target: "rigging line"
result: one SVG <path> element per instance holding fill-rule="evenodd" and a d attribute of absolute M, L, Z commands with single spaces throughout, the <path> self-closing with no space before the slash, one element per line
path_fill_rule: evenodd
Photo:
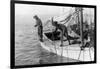
<path fill-rule="evenodd" d="M 68 59 L 68 46 L 66 47 L 67 49 L 66 48 L 67 51 L 67 59 Z M 68 43 L 68 39 L 69 39 L 67 35 L 67 41 Z M 67 34 L 68 34 L 68 33 L 67 32 Z M 68 60 L 67 60 L 67 61 L 68 61 Z"/>
<path fill-rule="evenodd" d="M 65 24 L 69 21 L 71 17 L 78 13 L 80 10 L 81 12 L 80 8 L 79 10 L 74 12 L 69 16 L 66 18 L 64 18 L 66 19 L 59 22 L 62 22 L 64 21 L 67 20 L 64 24 Z M 50 22 L 52 21 L 50 20 L 49 19 L 46 23 L 46 24 L 43 25 L 44 27 Z M 52 18 L 53 18 L 53 17 L 52 16 Z"/>
<path fill-rule="evenodd" d="M 50 61 L 52 59 L 51 56 L 52 49 L 50 45 Z"/>
<path fill-rule="evenodd" d="M 78 14 L 81 12 L 77 12 L 77 17 L 78 23 L 79 23 L 83 22 L 80 20 L 79 19 L 80 15 Z M 81 49 L 81 45 L 80 46 L 80 50 L 78 58 L 79 61 L 81 54 L 82 50 Z M 82 29 L 80 28 L 81 39 L 81 43 L 82 43 L 82 32 L 81 33 Z M 75 11 L 81 10 L 79 8 L 75 8 Z M 80 25 L 80 27 L 82 27 L 81 24 Z M 82 44 L 82 45 L 83 45 L 84 44 Z"/>
<path fill-rule="evenodd" d="M 43 26 L 45 27 L 47 24 L 51 22 L 52 24 L 53 20 L 54 17 L 50 18 L 52 19 L 46 21 L 46 22 Z"/>
<path fill-rule="evenodd" d="M 57 49 L 56 49 L 55 41 L 54 41 L 54 33 L 52 33 L 52 38 L 53 40 L 52 43 L 53 43 L 57 55 Z M 52 32 L 53 32 L 53 29 L 52 29 Z M 52 21 L 53 22 L 53 20 Z M 54 41 L 54 42 L 53 41 Z"/>
<path fill-rule="evenodd" d="M 81 54 L 81 49 L 79 53 L 78 59 L 79 61 Z"/>
<path fill-rule="evenodd" d="M 63 60 L 63 47 L 61 47 L 61 63 Z"/>
<path fill-rule="evenodd" d="M 54 39 L 54 35 L 53 38 L 53 42 L 54 40 L 53 44 L 57 55 L 57 51 Z"/>
<path fill-rule="evenodd" d="M 54 39 L 54 35 L 52 32 L 52 36 L 54 43 L 54 47 L 57 55 L 57 51 Z M 53 18 L 52 16 L 51 22 L 53 25 Z M 53 28 L 52 31 L 53 32 Z"/>
<path fill-rule="evenodd" d="M 56 49 L 55 41 L 54 41 L 54 34 L 52 33 L 52 38 L 53 40 L 52 42 L 54 46 L 54 48 L 56 53 L 56 58 L 57 58 L 57 49 Z M 53 41 L 54 41 L 54 42 Z M 57 60 L 56 60 L 57 61 Z"/>
<path fill-rule="evenodd" d="M 62 58 L 63 54 L 63 35 L 64 31 L 61 31 L 61 47 L 62 45 L 61 50 L 61 63 L 63 60 L 63 56 Z"/>
<path fill-rule="evenodd" d="M 57 50 L 56 49 L 55 41 L 54 41 L 54 33 L 53 33 L 53 29 L 52 29 L 52 39 L 53 39 L 53 41 L 52 41 L 52 45 L 54 45 L 54 48 L 56 52 L 56 57 L 57 57 Z M 52 23 L 53 23 L 53 17 L 52 17 Z M 53 41 L 54 41 L 54 42 Z"/>
<path fill-rule="evenodd" d="M 46 22 L 43 26 L 45 27 L 50 21 L 51 23 L 51 20 L 50 20 L 46 21 Z"/>
<path fill-rule="evenodd" d="M 80 59 L 81 53 L 81 49 L 80 47 L 79 57 L 78 55 L 78 61 Z M 79 44 L 79 46 L 80 46 L 80 45 Z"/>
<path fill-rule="evenodd" d="M 66 47 L 67 53 L 67 60 L 68 58 L 68 46 Z"/>
<path fill-rule="evenodd" d="M 61 47 L 61 63 L 63 60 L 63 56 L 62 58 L 63 54 L 63 47 Z M 63 40 L 63 35 L 61 36 L 61 40 Z M 62 46 L 64 45 L 62 44 L 61 42 Z M 63 32 L 61 33 L 63 34 Z"/>
<path fill-rule="evenodd" d="M 72 20 L 74 20 L 76 15 L 75 16 L 71 16 L 67 18 L 69 19 L 66 19 L 65 23 L 63 24 L 65 24 L 71 21 Z"/>
<path fill-rule="evenodd" d="M 89 47 L 89 54 L 91 62 L 93 59 L 94 58 L 90 55 L 93 55 L 91 53 L 91 51 L 93 51 L 92 53 L 94 53 L 94 51 L 95 50 L 90 49 L 93 47 L 91 45 L 93 44 L 91 44 Z M 94 49 L 94 47 L 93 48 Z"/>
<path fill-rule="evenodd" d="M 83 62 L 85 59 L 84 54 L 85 56 L 85 51 L 83 49 Z M 86 43 L 85 41 L 83 45 L 85 46 L 86 44 Z M 89 50 L 89 54 L 90 56 L 90 52 Z M 90 51 L 90 46 L 89 49 Z M 86 33 L 85 34 L 86 36 Z M 83 40 L 84 40 L 84 39 L 83 38 Z M 84 47 L 84 48 L 85 48 L 86 47 Z"/>
<path fill-rule="evenodd" d="M 85 60 L 85 56 L 84 58 L 85 54 L 84 49 L 83 51 L 83 61 Z"/>
<path fill-rule="evenodd" d="M 90 60 L 92 61 L 91 53 L 90 48 L 91 48 L 91 44 L 89 44 L 89 52 Z M 90 28 L 92 29 L 92 24 Z M 91 21 L 91 23 L 92 23 L 92 22 Z M 94 51 L 93 50 L 93 52 L 94 52 Z"/>
<path fill-rule="evenodd" d="M 89 47 L 89 52 L 90 60 L 92 61 L 91 53 L 90 48 L 92 47 Z"/>
<path fill-rule="evenodd" d="M 73 16 L 75 17 L 76 15 L 75 14 L 76 14 L 81 11 L 80 9 L 78 11 L 76 11 L 69 15 L 67 18 L 65 18 L 66 19 L 59 22 L 62 22 L 66 20 L 66 22 L 64 24 L 66 24 L 67 22 L 69 22 L 72 17 Z M 74 16 L 75 15 L 75 16 Z"/>
<path fill-rule="evenodd" d="M 53 44 L 57 55 L 57 48 L 56 50 L 55 40 L 53 43 Z M 54 37 L 54 36 L 53 35 L 53 37 Z"/>
<path fill-rule="evenodd" d="M 84 46 L 83 39 L 83 16 L 82 12 L 83 14 L 82 9 L 81 11 L 82 8 L 76 8 L 76 12 L 78 10 L 81 10 L 80 12 L 78 12 L 78 20 L 80 24 L 80 30 L 81 40 L 81 44 L 82 44 L 80 48 L 81 48 L 80 51 L 82 51 L 83 51 L 83 58 L 84 60 L 84 56 L 83 44 Z M 82 52 L 80 52 L 78 60 L 80 57 L 81 53 Z M 80 20 L 79 18 L 80 16 Z M 80 15 L 79 16 L 79 14 L 80 14 Z"/>

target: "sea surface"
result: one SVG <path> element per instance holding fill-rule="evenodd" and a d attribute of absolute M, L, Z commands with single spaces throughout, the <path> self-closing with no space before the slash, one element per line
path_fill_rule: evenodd
<path fill-rule="evenodd" d="M 31 65 L 42 64 L 46 64 L 59 63 L 64 62 L 62 63 L 73 62 L 77 62 L 76 60 L 69 58 L 61 57 L 53 53 L 51 53 L 42 48 L 38 40 L 37 30 L 38 29 L 33 26 L 35 25 L 29 24 L 15 24 L 15 64 L 16 66 L 21 65 Z"/>

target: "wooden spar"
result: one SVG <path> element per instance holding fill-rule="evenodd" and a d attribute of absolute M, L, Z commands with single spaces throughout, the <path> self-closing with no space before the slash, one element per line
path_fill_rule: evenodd
<path fill-rule="evenodd" d="M 82 49 L 83 51 L 83 62 L 84 60 L 84 51 L 83 47 L 84 45 L 83 32 L 83 12 L 82 8 L 77 8 L 79 7 L 75 8 L 75 11 L 82 10 L 77 13 L 78 15 L 78 22 L 80 25 L 80 30 L 81 42 L 81 47 L 79 48 L 81 48 L 78 59 L 80 59 L 81 51 Z"/>
<path fill-rule="evenodd" d="M 81 36 L 81 43 L 82 45 L 81 46 L 83 46 L 83 11 L 82 11 L 82 8 L 77 7 L 75 8 L 75 12 L 77 12 L 76 23 L 80 25 L 80 36 Z M 81 11 L 79 11 L 80 9 Z M 77 12 L 78 11 L 78 12 Z"/>
<path fill-rule="evenodd" d="M 84 45 L 83 34 L 83 12 L 82 8 L 80 8 L 81 12 L 80 10 L 80 27 L 81 39 L 82 47 Z"/>
<path fill-rule="evenodd" d="M 80 25 L 80 30 L 81 42 L 81 47 L 79 48 L 81 48 L 78 59 L 80 59 L 81 51 L 82 49 L 83 51 L 83 62 L 84 60 L 84 51 L 83 47 L 84 45 L 83 32 L 83 9 L 81 8 L 77 8 L 79 7 L 75 8 L 75 11 L 82 10 L 77 13 L 78 15 L 78 22 Z"/>
<path fill-rule="evenodd" d="M 77 13 L 78 17 L 77 19 L 79 24 L 80 24 L 80 30 L 81 42 L 82 46 L 81 44 L 82 47 L 84 45 L 83 34 L 83 12 L 82 8 L 77 8 L 79 7 L 75 8 L 75 11 L 82 10 Z"/>
<path fill-rule="evenodd" d="M 78 8 L 79 7 L 75 8 L 75 12 L 77 12 L 76 20 L 77 26 L 78 28 L 79 26 L 79 12 Z"/>

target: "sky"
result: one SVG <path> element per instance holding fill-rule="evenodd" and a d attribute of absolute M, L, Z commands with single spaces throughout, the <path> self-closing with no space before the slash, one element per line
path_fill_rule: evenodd
<path fill-rule="evenodd" d="M 71 7 L 64 7 L 60 6 L 62 7 L 58 6 L 53 6 L 41 5 L 37 5 L 23 4 L 15 4 L 15 23 L 18 24 L 31 24 L 35 22 L 35 20 L 33 18 L 34 15 L 38 15 L 41 19 L 43 22 L 44 22 L 54 16 L 60 16 L 60 15 L 72 13 L 73 11 L 72 12 L 73 8 Z M 94 14 L 94 10 L 89 8 L 83 8 L 86 10 L 83 12 L 89 14 L 94 15 L 93 12 Z"/>
<path fill-rule="evenodd" d="M 62 8 L 71 8 L 69 7 L 65 7 L 51 6 L 39 5 L 35 5 L 21 4 L 16 4 L 15 7 L 16 7 L 15 10 L 17 13 L 15 14 L 23 14 L 21 15 L 26 14 L 31 14 L 35 15 L 34 14 L 42 15 L 51 14 L 49 15 L 54 14 L 61 14 L 62 10 L 63 12 Z M 59 11 L 59 12 L 58 13 L 58 11 Z"/>
<path fill-rule="evenodd" d="M 45 21 L 51 17 L 53 16 L 57 16 L 62 14 L 62 12 L 64 12 L 71 10 L 69 8 L 71 7 L 64 7 L 50 6 L 36 5 L 20 4 L 15 4 L 15 23 L 23 23 L 22 20 L 25 20 L 24 23 L 30 23 L 28 22 L 32 23 L 32 21 L 34 21 L 33 17 L 34 15 L 38 15 L 43 21 Z M 68 9 L 63 11 L 63 8 Z"/>

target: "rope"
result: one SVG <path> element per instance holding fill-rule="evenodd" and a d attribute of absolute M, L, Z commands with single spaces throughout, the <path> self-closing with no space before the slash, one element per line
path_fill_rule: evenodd
<path fill-rule="evenodd" d="M 62 59 L 63 57 L 62 58 L 63 54 L 63 47 L 61 47 L 61 62 L 64 60 Z"/>
<path fill-rule="evenodd" d="M 81 49 L 78 57 L 78 61 L 80 59 L 81 51 Z"/>
<path fill-rule="evenodd" d="M 80 10 L 73 12 L 75 13 L 73 13 L 66 18 L 64 18 L 66 19 L 59 22 L 62 22 L 64 21 L 67 20 L 64 24 L 66 24 L 71 18 L 72 16 L 76 17 L 74 15 L 78 13 L 78 12 L 82 10 L 80 8 Z"/>
<path fill-rule="evenodd" d="M 76 11 L 78 10 L 78 8 L 75 9 L 76 12 L 77 12 L 76 14 L 78 15 L 76 17 L 77 17 L 77 23 L 79 23 L 79 12 Z M 80 59 L 81 53 L 82 51 L 81 51 L 81 48 L 80 48 L 80 52 L 79 52 L 78 60 Z M 82 34 L 80 33 L 80 34 Z M 80 47 L 81 47 L 81 46 Z"/>
<path fill-rule="evenodd" d="M 51 22 L 49 19 L 43 26 L 45 27 L 49 22 Z"/>
<path fill-rule="evenodd" d="M 67 57 L 68 55 L 68 45 L 67 47 Z M 68 57 L 67 58 L 68 60 Z"/>
<path fill-rule="evenodd" d="M 89 44 L 89 50 L 88 48 L 89 52 L 90 61 L 92 61 L 91 50 L 91 46 Z M 81 52 L 82 51 L 83 51 L 83 62 L 85 58 L 85 56 L 84 58 L 85 52 L 85 50 L 81 50 L 80 51 L 78 59 L 79 60 Z M 76 51 L 77 51 L 77 50 L 76 49 Z"/>
<path fill-rule="evenodd" d="M 85 56 L 84 58 L 85 52 L 83 49 L 83 62 L 85 58 Z"/>
<path fill-rule="evenodd" d="M 52 59 L 51 56 L 51 54 L 52 50 L 50 46 L 50 52 L 51 50 L 50 55 L 50 61 Z"/>
<path fill-rule="evenodd" d="M 61 45 L 63 46 L 63 35 L 64 31 L 62 31 L 61 34 Z M 61 63 L 63 60 L 62 58 L 63 54 L 63 48 L 62 46 L 61 49 Z"/>
<path fill-rule="evenodd" d="M 52 32 L 52 36 L 54 43 L 53 44 L 57 55 L 56 44 L 55 46 L 54 36 Z M 51 21 L 53 24 L 53 18 L 52 16 L 52 21 Z M 52 31 L 53 33 L 53 30 Z"/>
<path fill-rule="evenodd" d="M 57 55 L 56 44 L 55 46 L 54 36 L 52 32 L 53 42 L 54 40 L 53 44 Z"/>
<path fill-rule="evenodd" d="M 52 39 L 53 39 L 53 41 L 52 41 L 52 45 L 54 45 L 54 48 L 56 52 L 56 57 L 57 57 L 57 50 L 56 49 L 55 41 L 54 41 L 54 34 L 52 33 Z M 53 20 L 52 20 L 53 23 Z M 52 32 L 53 32 L 53 31 Z M 54 41 L 54 42 L 53 41 Z"/>
<path fill-rule="evenodd" d="M 92 60 L 90 49 L 90 46 L 89 49 L 89 53 L 91 62 Z"/>

